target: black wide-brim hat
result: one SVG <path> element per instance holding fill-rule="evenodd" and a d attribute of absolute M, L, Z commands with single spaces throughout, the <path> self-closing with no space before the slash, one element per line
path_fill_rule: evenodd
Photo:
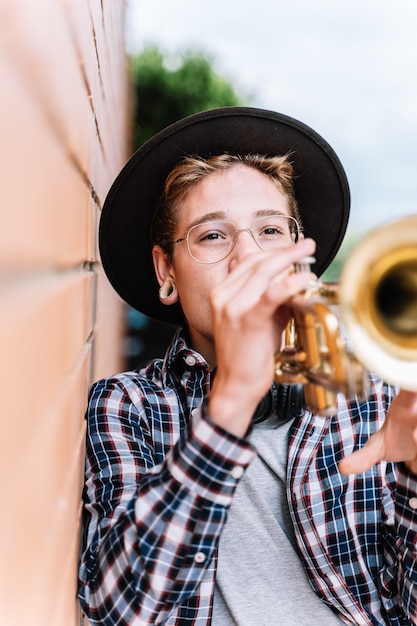
<path fill-rule="evenodd" d="M 317 244 L 313 271 L 320 276 L 334 258 L 342 242 L 347 226 L 350 204 L 349 186 L 343 167 L 330 145 L 312 129 L 297 120 L 275 112 L 248 107 L 226 107 L 194 114 L 171 125 L 158 133 L 147 142 L 131 157 L 114 182 L 106 198 L 101 216 L 99 232 L 99 248 L 104 269 L 111 284 L 124 301 L 134 308 L 153 319 L 175 325 L 182 324 L 184 320 L 179 304 L 169 306 L 161 304 L 158 294 L 159 287 L 153 265 L 150 238 L 151 224 L 155 207 L 162 193 L 166 177 L 177 163 L 188 155 L 207 157 L 224 153 L 237 154 L 256 153 L 269 156 L 290 154 L 295 176 L 295 194 L 299 207 L 305 235 L 314 239 Z"/>

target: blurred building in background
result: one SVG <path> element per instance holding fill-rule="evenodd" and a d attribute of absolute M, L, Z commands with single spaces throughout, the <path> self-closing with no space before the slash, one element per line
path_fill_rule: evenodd
<path fill-rule="evenodd" d="M 0 316 L 1 488 L 2 506 L 0 528 L 0 624 L 10 626 L 74 626 L 81 621 L 75 593 L 80 529 L 80 499 L 83 470 L 86 396 L 92 381 L 123 368 L 124 307 L 106 281 L 99 263 L 96 234 L 99 216 L 106 192 L 130 153 L 130 92 L 124 46 L 124 1 L 80 0 L 0 0 L 0 214 Z"/>

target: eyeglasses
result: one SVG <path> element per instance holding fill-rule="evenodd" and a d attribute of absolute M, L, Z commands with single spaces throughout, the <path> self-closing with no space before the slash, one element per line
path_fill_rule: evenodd
<path fill-rule="evenodd" d="M 186 241 L 189 254 L 196 262 L 203 264 L 210 264 L 218 262 L 226 258 L 232 252 L 240 232 L 249 232 L 257 245 L 261 250 L 266 251 L 281 247 L 290 241 L 297 242 L 299 238 L 299 225 L 294 217 L 279 214 L 264 216 L 257 218 L 250 228 L 238 229 L 232 222 L 219 220 L 200 223 L 191 227 L 187 232 L 186 236 L 175 240 L 173 244 Z"/>

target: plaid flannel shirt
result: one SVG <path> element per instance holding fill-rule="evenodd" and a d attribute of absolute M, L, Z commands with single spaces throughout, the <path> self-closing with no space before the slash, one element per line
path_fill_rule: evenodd
<path fill-rule="evenodd" d="M 96 383 L 89 394 L 86 473 L 84 493 L 84 533 L 79 586 L 80 602 L 91 622 L 110 626 L 175 625 L 210 625 L 218 542 L 237 483 L 256 453 L 246 440 L 239 439 L 215 425 L 206 413 L 204 400 L 210 390 L 210 374 L 205 360 L 187 347 L 182 332 L 177 332 L 164 360 L 155 360 L 139 372 L 130 372 Z M 348 625 L 417 625 L 417 568 L 416 564 L 417 512 L 417 479 L 400 466 L 382 462 L 359 476 L 345 476 L 338 473 L 337 461 L 361 445 L 381 426 L 395 391 L 371 376 L 371 392 L 366 402 L 340 400 L 337 417 L 325 418 L 306 413 L 292 425 L 288 463 L 288 500 L 301 557 L 314 590 Z"/>

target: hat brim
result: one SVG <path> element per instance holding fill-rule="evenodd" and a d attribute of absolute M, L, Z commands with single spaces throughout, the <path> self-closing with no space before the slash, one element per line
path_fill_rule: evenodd
<path fill-rule="evenodd" d="M 301 215 L 305 235 L 314 239 L 317 243 L 315 273 L 321 275 L 335 257 L 346 231 L 350 206 L 350 196 L 347 178 L 339 159 L 329 144 L 313 130 L 297 120 L 275 112 L 247 107 L 228 107 L 195 114 L 171 125 L 157 134 L 140 148 L 129 160 L 112 185 L 104 204 L 99 227 L 99 248 L 104 269 L 110 282 L 121 298 L 134 308 L 153 319 L 175 325 L 184 323 L 180 305 L 167 306 L 160 303 L 158 292 L 159 286 L 156 279 L 149 236 L 154 209 L 161 195 L 167 175 L 182 158 L 189 155 L 212 156 L 224 153 L 236 154 L 257 153 L 270 156 L 290 154 L 295 174 L 295 192 Z"/>

